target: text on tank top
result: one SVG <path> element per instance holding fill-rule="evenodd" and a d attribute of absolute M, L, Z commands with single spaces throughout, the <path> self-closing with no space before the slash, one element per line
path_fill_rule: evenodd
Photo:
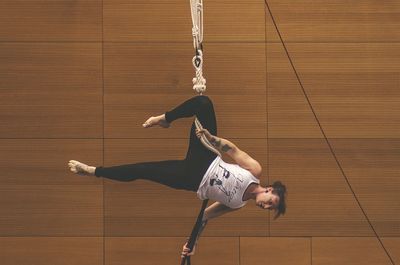
<path fill-rule="evenodd" d="M 235 164 L 230 164 L 225 162 L 218 156 L 212 163 L 203 177 L 197 192 L 197 196 L 202 200 L 209 199 L 217 201 L 231 208 L 239 208 L 244 206 L 247 202 L 242 200 L 244 193 L 249 185 L 252 183 L 260 183 L 259 179 L 255 177 L 247 170 Z"/>

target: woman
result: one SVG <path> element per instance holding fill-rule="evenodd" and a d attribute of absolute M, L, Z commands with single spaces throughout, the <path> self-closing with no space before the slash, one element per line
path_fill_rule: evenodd
<path fill-rule="evenodd" d="M 78 174 L 98 176 L 120 181 L 132 181 L 136 179 L 147 179 L 177 189 L 182 189 L 197 192 L 198 197 L 203 200 L 208 199 L 217 201 L 205 210 L 203 230 L 208 220 L 243 207 L 251 198 L 259 208 L 276 211 L 275 218 L 286 212 L 285 197 L 286 187 L 278 181 L 267 187 L 260 186 L 261 167 L 259 163 L 231 142 L 217 136 L 217 125 L 213 105 L 210 99 L 205 96 L 196 96 L 186 101 L 172 110 L 156 117 L 151 117 L 143 125 L 144 129 L 157 125 L 167 129 L 174 120 L 181 118 L 196 116 L 202 125 L 204 129 L 196 130 L 195 122 L 192 124 L 188 151 L 185 160 L 173 160 L 130 164 L 110 167 L 93 167 L 74 160 L 69 161 L 69 166 L 71 171 Z M 217 150 L 230 156 L 237 164 L 228 164 L 204 146 L 199 139 L 203 134 Z M 185 244 L 182 255 L 193 255 L 188 250 Z"/>

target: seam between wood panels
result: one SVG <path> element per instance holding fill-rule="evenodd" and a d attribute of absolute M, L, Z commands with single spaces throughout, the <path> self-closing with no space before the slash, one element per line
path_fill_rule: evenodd
<path fill-rule="evenodd" d="M 271 184 L 270 183 L 270 169 L 269 171 L 270 166 L 269 155 L 270 157 L 269 146 L 270 142 L 269 141 L 269 110 L 268 112 L 269 106 L 268 98 L 269 93 L 268 86 L 268 61 L 267 56 L 268 52 L 267 47 L 268 43 L 267 42 L 267 12 L 265 4 L 264 7 L 264 40 L 265 40 L 264 44 L 265 48 L 264 52 L 265 60 L 265 76 L 266 96 L 266 100 L 265 98 L 266 104 L 266 159 L 267 167 L 266 171 L 267 177 L 267 185 Z M 271 236 L 271 214 L 269 210 L 267 213 L 268 217 L 267 232 L 267 236 Z"/>

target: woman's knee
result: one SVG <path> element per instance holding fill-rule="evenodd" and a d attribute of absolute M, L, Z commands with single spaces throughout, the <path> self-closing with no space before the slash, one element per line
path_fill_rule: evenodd
<path fill-rule="evenodd" d="M 201 108 L 209 108 L 213 106 L 211 99 L 208 96 L 202 95 L 198 96 L 197 95 L 196 99 L 198 103 Z"/>

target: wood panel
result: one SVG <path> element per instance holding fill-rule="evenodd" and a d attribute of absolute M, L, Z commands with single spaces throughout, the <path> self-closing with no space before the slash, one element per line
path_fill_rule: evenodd
<path fill-rule="evenodd" d="M 165 130 L 143 130 L 141 125 L 149 116 L 161 114 L 193 96 L 191 80 L 194 74 L 191 64 L 190 48 L 182 44 L 176 44 L 167 48 L 159 44 L 148 45 L 138 44 L 107 44 L 105 52 L 105 127 L 106 137 L 130 137 L 153 138 L 165 137 Z M 213 100 L 219 124 L 219 135 L 230 138 L 261 138 L 266 136 L 266 130 L 265 57 L 259 55 L 264 53 L 264 44 L 209 44 L 207 49 L 208 53 L 205 75 L 208 81 L 208 89 L 207 93 Z M 175 137 L 188 137 L 187 122 L 184 126 L 174 125 L 171 131 Z M 231 56 L 235 51 L 237 56 Z"/>
<path fill-rule="evenodd" d="M 134 2 L 123 0 L 109 0 L 104 2 L 104 36 L 106 41 L 173 42 L 183 42 L 192 43 L 192 23 L 189 3 L 180 1 L 170 1 L 166 3 L 146 1 L 138 1 Z M 209 42 L 265 41 L 264 6 L 262 1 L 250 1 L 245 3 L 238 1 L 210 1 L 204 3 L 204 41 Z"/>
<path fill-rule="evenodd" d="M 102 120 L 101 45 L 90 43 L 0 43 L 0 77 L 1 81 L 0 104 L 0 118 L 2 122 L 0 126 L 0 137 L 9 138 L 39 138 L 98 137 L 102 137 Z"/>
<path fill-rule="evenodd" d="M 293 265 L 291 264 L 306 265 L 311 264 L 311 246 L 309 238 L 282 238 L 260 237 L 240 237 L 240 265 L 261 264 L 265 264 L 265 260 L 268 264 Z"/>
<path fill-rule="evenodd" d="M 2 210 L 2 215 L 0 219 L 0 236 L 6 236 L 101 236 L 103 233 L 102 188 L 98 186 L 78 185 L 18 185 L 12 186 L 0 186 L 0 207 Z"/>
<path fill-rule="evenodd" d="M 138 93 L 143 94 L 172 93 L 176 95 L 188 95 L 193 89 L 192 79 L 195 74 L 192 64 L 193 52 L 192 47 L 185 44 L 176 43 L 168 46 L 156 43 L 149 44 L 131 43 L 105 43 L 105 74 L 106 94 Z M 207 94 L 218 95 L 230 94 L 235 95 L 251 94 L 258 95 L 265 95 L 265 44 L 249 43 L 223 43 L 210 43 L 205 45 L 204 66 L 203 72 L 207 82 Z"/>
<path fill-rule="evenodd" d="M 0 181 L 1 185 L 97 185 L 101 186 L 103 183 L 95 178 L 84 177 L 71 173 L 67 165 L 68 161 L 72 159 L 93 165 L 100 165 L 102 162 L 102 140 L 88 139 L 76 139 L 72 140 L 68 139 L 0 139 L 0 151 L 3 155 L 0 161 L 0 172 L 1 170 Z"/>
<path fill-rule="evenodd" d="M 195 193 L 187 191 L 177 190 L 147 181 L 142 180 L 120 183 L 110 180 L 105 181 L 106 232 L 107 236 L 188 236 L 194 223 L 201 205 Z M 186 139 L 170 139 L 166 141 L 162 139 L 155 139 L 151 141 L 138 139 L 132 140 L 106 140 L 105 152 L 105 161 L 107 166 L 129 163 L 177 159 L 183 159 L 186 153 Z M 250 201 L 246 207 L 242 210 L 217 219 L 210 222 L 204 234 L 216 236 L 249 235 L 267 235 L 268 213 L 254 206 L 254 202 Z M 259 160 L 261 164 L 266 165 L 266 155 L 265 140 L 241 140 L 237 142 L 239 146 L 249 146 L 254 158 Z M 266 174 L 261 181 L 266 183 Z M 161 153 L 155 150 L 163 150 Z"/>
<path fill-rule="evenodd" d="M 336 154 L 352 186 L 375 229 L 380 236 L 400 236 L 400 205 L 399 201 L 400 187 L 400 181 L 398 177 L 400 170 L 400 139 L 332 139 L 331 141 Z"/>
<path fill-rule="evenodd" d="M 389 259 L 376 238 L 372 237 L 361 237 L 327 238 L 321 237 L 321 238 L 312 238 L 312 253 L 313 257 L 312 264 L 317 265 L 334 265 L 338 264 L 349 265 L 359 265 L 369 263 L 384 265 L 388 265 L 391 264 Z"/>
<path fill-rule="evenodd" d="M 395 0 L 390 0 L 383 3 L 372 0 L 362 1 L 350 0 L 329 1 L 319 0 L 306 0 L 288 1 L 268 0 L 272 13 L 283 35 L 284 40 L 288 42 L 395 42 L 400 41 L 400 33 L 398 29 L 400 25 L 400 3 Z M 274 34 L 269 34 L 268 41 L 279 41 Z"/>
<path fill-rule="evenodd" d="M 22 0 L 4 0 L 0 2 L 0 23 L 2 26 L 0 29 L 0 41 L 101 41 L 102 27 L 101 29 L 102 6 L 100 0 L 79 0 L 75 1 L 61 0 L 54 1 L 50 0 L 32 0 L 28 1 Z"/>
<path fill-rule="evenodd" d="M 265 10 L 265 21 L 266 27 L 265 25 L 266 33 L 265 31 L 266 41 L 269 43 L 276 42 L 280 43 L 282 41 L 280 39 L 274 23 L 274 19 L 277 26 L 282 35 L 283 40 L 286 42 L 286 30 L 284 33 L 281 28 L 282 21 L 279 20 L 279 15 L 278 17 L 275 13 L 275 4 L 273 7 L 271 2 L 268 0 L 268 3 L 272 13 L 273 17 L 271 15 L 266 5 Z"/>
<path fill-rule="evenodd" d="M 157 237 L 112 237 L 106 239 L 106 265 L 123 265 L 127 264 L 132 265 L 150 265 L 161 263 L 167 265 L 179 264 L 180 260 L 180 254 L 182 247 L 186 240 L 184 237 L 171 238 Z M 221 237 L 209 238 L 211 237 L 202 237 L 199 241 L 195 254 L 192 258 L 192 263 L 205 264 L 220 264 L 225 265 L 238 264 L 239 260 L 239 242 L 238 238 L 232 237 L 227 238 Z M 155 250 L 157 254 L 154 256 Z"/>
<path fill-rule="evenodd" d="M 310 108 L 298 82 L 282 45 L 278 44 L 268 44 L 267 49 L 267 82 L 268 104 L 268 136 L 274 138 L 324 138 L 316 120 Z"/>
<path fill-rule="evenodd" d="M 388 251 L 392 259 L 394 260 L 395 264 L 398 264 L 400 261 L 400 238 L 398 237 L 389 237 L 385 238 L 381 238 L 382 241 L 385 247 Z"/>
<path fill-rule="evenodd" d="M 271 184 L 274 180 L 280 180 L 287 185 L 288 192 L 287 203 L 287 211 L 286 215 L 271 223 L 271 236 L 365 236 L 373 234 L 361 211 L 356 203 L 352 194 L 327 146 L 325 140 L 321 139 L 269 139 L 269 171 Z"/>
<path fill-rule="evenodd" d="M 34 264 L 47 265 L 77 265 L 81 264 L 94 265 L 99 265 L 103 264 L 103 253 L 102 238 L 94 237 L 88 238 L 84 237 L 74 238 L 65 238 L 59 237 L 55 238 L 47 237 L 43 238 L 37 237 L 7 238 L 3 237 L 0 240 L 0 247 L 3 251 L 0 251 L 0 257 L 3 265 L 30 265 Z"/>
<path fill-rule="evenodd" d="M 329 138 L 391 138 L 399 136 L 400 99 L 398 78 L 399 70 L 398 59 L 400 55 L 397 44 L 368 44 L 364 43 L 342 44 L 317 43 L 299 44 L 289 43 L 287 47 L 309 98 L 326 133 Z M 278 82 L 288 77 L 291 81 L 283 82 L 280 86 L 290 87 L 290 91 L 281 93 L 297 93 L 300 88 L 293 77 L 293 71 L 289 65 L 288 60 L 280 44 L 269 44 L 268 48 L 270 56 L 268 60 L 270 64 L 268 68 L 269 76 L 275 75 L 274 79 L 268 82 L 268 89 L 274 91 L 274 86 L 278 87 Z M 309 108 L 306 102 L 301 109 L 300 97 L 294 99 L 275 110 L 281 100 L 285 101 L 284 96 L 271 94 L 271 108 L 269 108 L 269 117 L 273 117 L 277 120 L 284 119 L 274 127 L 274 123 L 271 124 L 271 137 L 280 137 L 276 135 L 289 135 L 286 131 L 291 129 L 296 123 L 296 115 L 289 116 L 285 113 L 294 114 L 290 102 L 299 106 L 301 120 L 303 120 L 303 109 Z M 284 126 L 285 121 L 289 122 L 290 126 Z"/>

